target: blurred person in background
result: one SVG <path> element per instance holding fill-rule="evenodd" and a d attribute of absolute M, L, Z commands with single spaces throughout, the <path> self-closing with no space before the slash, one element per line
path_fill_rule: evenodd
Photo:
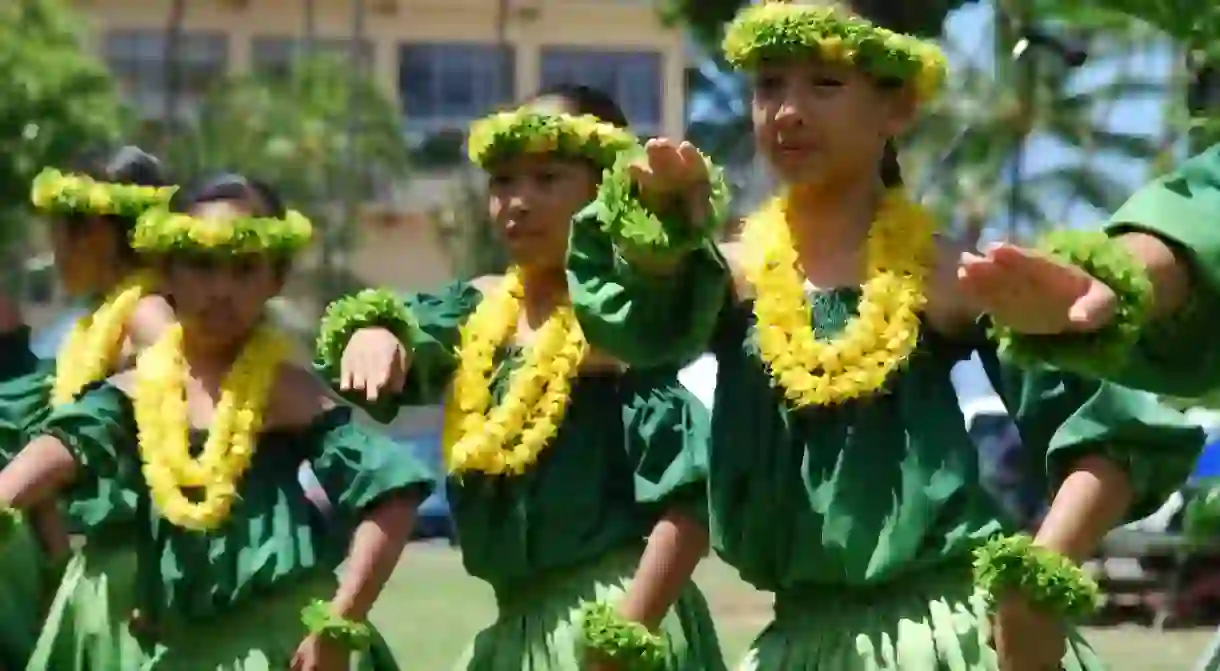
<path fill-rule="evenodd" d="M 72 172 L 48 168 L 33 181 L 31 197 L 33 205 L 50 227 L 55 269 L 67 294 L 88 307 L 51 361 L 42 361 L 31 351 L 30 332 L 12 301 L 0 301 L 0 468 L 9 463 L 54 408 L 71 402 L 86 389 L 130 365 L 136 352 L 159 337 L 174 319 L 169 303 L 156 292 L 156 282 L 128 241 L 140 214 L 165 203 L 174 191 L 157 159 L 135 147 L 125 147 L 110 155 L 87 155 Z M 109 483 L 94 492 L 36 506 L 24 517 L 12 519 L 0 552 L 0 668 L 22 668 L 42 625 L 43 615 L 70 553 L 69 533 L 85 538 L 82 552 L 90 581 L 130 583 L 134 573 L 133 496 L 124 487 Z"/>

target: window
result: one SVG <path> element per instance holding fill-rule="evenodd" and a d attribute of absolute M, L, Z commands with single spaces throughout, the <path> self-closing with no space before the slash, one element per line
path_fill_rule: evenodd
<path fill-rule="evenodd" d="M 655 52 L 607 51 L 568 47 L 548 47 L 541 51 L 541 80 L 544 87 L 565 84 L 581 84 L 600 89 L 614 98 L 623 109 L 631 123 L 640 135 L 659 135 L 663 122 L 663 97 L 662 56 Z"/>
<path fill-rule="evenodd" d="M 252 44 L 252 65 L 255 72 L 260 75 L 277 78 L 287 77 L 296 58 L 304 55 L 305 40 L 298 38 L 270 37 L 256 37 Z M 352 42 L 350 39 L 336 38 L 315 38 L 313 42 L 314 54 L 318 56 L 348 60 L 350 58 Z M 361 53 L 362 67 L 371 69 L 373 58 L 373 47 L 367 40 L 361 40 L 359 49 Z"/>
<path fill-rule="evenodd" d="M 435 43 L 431 44 L 404 44 L 399 47 L 399 91 L 408 129 L 427 132 L 457 129 L 464 131 L 467 123 L 512 100 L 515 89 L 515 53 L 511 47 L 476 43 Z"/>
<path fill-rule="evenodd" d="M 146 117 L 159 116 L 164 112 L 167 92 L 166 35 L 165 31 L 143 30 L 113 30 L 105 35 L 104 56 L 124 95 Z M 180 64 L 180 112 L 190 114 L 212 86 L 226 77 L 228 62 L 228 38 L 222 33 L 188 32 L 181 35 L 177 51 Z"/>

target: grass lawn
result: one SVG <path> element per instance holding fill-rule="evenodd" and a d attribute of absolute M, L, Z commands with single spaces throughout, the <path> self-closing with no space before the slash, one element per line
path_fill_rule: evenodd
<path fill-rule="evenodd" d="M 489 590 L 463 573 L 458 554 L 444 545 L 412 544 L 377 606 L 373 616 L 407 670 L 447 671 L 456 660 L 471 636 L 491 619 L 492 604 Z M 1211 637 L 1213 629 L 1181 631 L 1157 635 L 1145 628 L 1133 625 L 1089 630 L 1087 635 L 1114 671 L 1189 670 Z M 739 659 L 750 642 L 769 617 L 769 602 L 739 581 L 731 570 L 714 560 L 705 562 L 696 577 L 712 605 L 723 647 L 731 663 Z"/>

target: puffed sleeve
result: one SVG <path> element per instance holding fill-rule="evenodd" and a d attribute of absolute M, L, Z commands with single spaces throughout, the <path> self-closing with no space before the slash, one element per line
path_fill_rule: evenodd
<path fill-rule="evenodd" d="M 116 514 L 126 516 L 134 509 L 136 492 L 143 483 L 137 451 L 137 430 L 129 402 L 118 388 L 104 382 L 89 387 L 73 402 L 55 408 L 36 433 L 54 437 L 64 445 L 76 461 L 78 468 L 72 485 L 65 493 L 73 518 L 87 528 L 103 524 Z"/>
<path fill-rule="evenodd" d="M 1044 455 L 1044 472 L 1051 495 L 1081 457 L 1092 454 L 1105 456 L 1125 470 L 1135 493 L 1127 519 L 1141 519 L 1157 509 L 1188 477 L 1205 441 L 1204 431 L 1182 413 L 1162 403 L 1156 395 L 1103 381 L 1085 378 L 1046 366 L 1027 368 L 1012 367 L 991 354 L 983 358 L 994 386 L 1003 398 L 1021 435 L 1023 446 L 1033 454 Z"/>
<path fill-rule="evenodd" d="M 435 475 L 404 446 L 355 422 L 349 409 L 341 408 L 333 411 L 326 420 L 314 428 L 316 434 L 307 440 L 314 445 L 310 466 L 340 518 L 341 527 L 349 527 L 360 519 L 368 508 L 392 495 L 414 495 L 420 502 L 431 493 L 436 484 Z"/>
<path fill-rule="evenodd" d="M 626 440 L 630 458 L 635 466 L 634 483 L 635 498 L 638 503 L 662 509 L 677 506 L 707 523 L 707 453 L 710 436 L 710 413 L 696 397 L 680 384 L 675 371 L 647 371 L 632 371 L 627 374 L 631 391 L 623 408 Z"/>

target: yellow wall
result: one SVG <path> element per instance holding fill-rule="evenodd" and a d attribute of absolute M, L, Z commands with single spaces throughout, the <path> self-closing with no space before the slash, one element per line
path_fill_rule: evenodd
<path fill-rule="evenodd" d="M 661 52 L 664 62 L 664 134 L 678 137 L 684 129 L 684 82 L 685 58 L 681 34 L 661 26 L 652 3 L 647 0 L 510 0 L 506 37 L 516 50 L 516 83 L 519 95 L 538 88 L 540 48 L 551 45 L 576 45 L 595 48 L 644 48 Z M 498 0 L 365 0 L 367 8 L 365 34 L 374 47 L 374 71 L 387 90 L 397 95 L 397 47 L 401 42 L 474 41 L 493 43 L 497 37 Z M 251 60 L 251 40 L 257 36 L 299 36 L 304 33 L 303 0 L 186 0 L 185 30 L 221 31 L 229 35 L 229 63 L 234 72 L 249 71 Z M 168 0 L 77 0 L 76 5 L 88 16 L 95 36 L 108 29 L 139 29 L 164 30 L 172 3 Z M 346 0 L 316 0 L 315 21 L 317 38 L 347 39 L 352 35 L 352 3 Z"/>

